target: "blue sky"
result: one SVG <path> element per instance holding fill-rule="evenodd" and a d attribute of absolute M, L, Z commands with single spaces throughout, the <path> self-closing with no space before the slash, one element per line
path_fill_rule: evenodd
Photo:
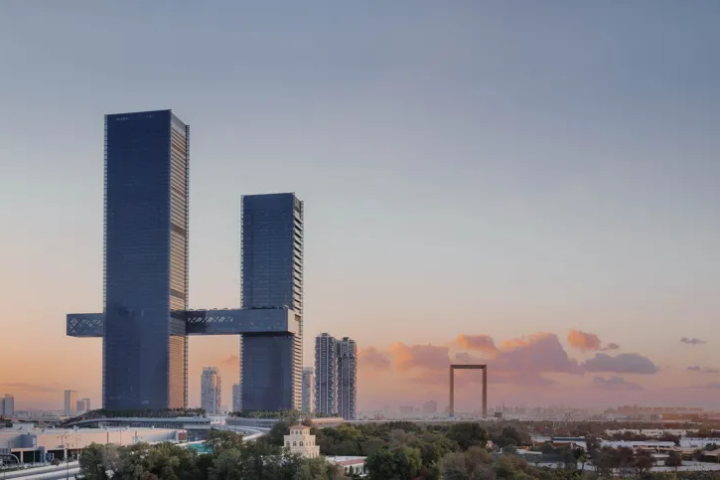
<path fill-rule="evenodd" d="M 688 353 L 677 344 L 681 336 L 717 338 L 720 220 L 717 214 L 720 141 L 719 3 L 710 0 L 691 2 L 481 2 L 473 1 L 255 2 L 36 2 L 0 1 L 0 205 L 0 289 L 6 310 L 20 313 L 3 321 L 4 332 L 19 340 L 0 353 L 0 362 L 28 355 L 41 371 L 47 360 L 72 349 L 72 369 L 98 362 L 99 344 L 62 337 L 65 312 L 100 310 L 102 297 L 102 122 L 104 113 L 169 108 L 191 126 L 191 303 L 192 307 L 239 305 L 239 207 L 241 194 L 294 190 L 306 203 L 306 332 L 354 336 L 361 346 L 448 341 L 462 333 L 509 338 L 541 331 L 585 330 L 649 356 L 657 363 L 712 361 L 708 351 Z M 192 339 L 195 371 L 235 351 L 234 339 Z M 99 376 L 92 382 L 61 375 L 59 381 L 99 393 Z M 46 346 L 39 356 L 32 352 L 34 343 Z"/>

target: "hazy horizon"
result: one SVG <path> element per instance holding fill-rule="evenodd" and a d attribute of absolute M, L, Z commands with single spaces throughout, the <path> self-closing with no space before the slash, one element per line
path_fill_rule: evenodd
<path fill-rule="evenodd" d="M 101 3 L 70 0 L 62 3 L 0 2 L 0 105 L 1 222 L 0 285 L 5 312 L 0 353 L 0 393 L 14 393 L 17 408 L 60 408 L 65 388 L 101 404 L 101 341 L 65 337 L 65 314 L 102 311 L 103 273 L 103 115 L 111 113 L 170 108 L 190 127 L 190 308 L 240 306 L 240 197 L 245 194 L 294 191 L 305 204 L 305 365 L 312 365 L 314 337 L 321 332 L 354 338 L 361 350 L 358 410 L 437 399 L 439 409 L 447 395 L 447 364 L 452 360 L 489 362 L 490 403 L 601 405 L 634 404 L 720 406 L 720 363 L 712 352 L 720 339 L 719 244 L 720 113 L 719 4 L 708 0 L 687 5 L 669 1 L 619 3 L 423 1 L 283 3 L 284 7 L 223 1 L 206 7 L 190 1 Z M 224 380 L 223 404 L 231 406 L 231 387 L 238 377 L 237 338 L 190 338 L 190 406 L 198 405 L 201 368 L 217 365 Z M 475 404 L 480 387 L 469 371 L 458 394 L 458 410 Z"/>

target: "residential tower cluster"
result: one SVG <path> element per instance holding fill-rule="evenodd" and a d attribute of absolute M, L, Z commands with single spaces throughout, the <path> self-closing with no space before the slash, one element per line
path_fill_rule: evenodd
<path fill-rule="evenodd" d="M 355 419 L 357 410 L 357 347 L 355 341 L 347 337 L 338 340 L 326 332 L 316 336 L 315 343 L 314 395 L 315 407 L 315 413 L 326 415 L 338 415 L 347 420 Z"/>

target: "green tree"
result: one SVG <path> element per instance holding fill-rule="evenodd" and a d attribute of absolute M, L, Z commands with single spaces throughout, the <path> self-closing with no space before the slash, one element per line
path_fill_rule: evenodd
<path fill-rule="evenodd" d="M 115 474 L 112 478 L 129 479 L 138 479 L 147 473 L 151 473 L 150 457 L 150 452 L 154 447 L 146 443 L 140 443 L 130 446 L 118 448 L 119 459 L 118 466 L 115 470 Z"/>
<path fill-rule="evenodd" d="M 243 436 L 238 433 L 213 429 L 211 429 L 206 439 L 206 444 L 215 454 L 219 454 L 228 449 L 240 449 L 243 444 Z"/>
<path fill-rule="evenodd" d="M 513 444 L 506 444 L 501 450 L 504 455 L 516 455 L 518 452 L 516 446 Z"/>
<path fill-rule="evenodd" d="M 521 467 L 522 465 L 515 457 L 507 456 L 500 456 L 497 460 L 494 466 L 495 475 L 500 479 L 515 480 L 519 478 L 522 471 Z"/>
<path fill-rule="evenodd" d="M 365 438 L 359 442 L 360 454 L 359 456 L 367 456 L 376 452 L 385 446 L 386 442 L 382 439 L 378 438 Z"/>
<path fill-rule="evenodd" d="M 574 450 L 574 455 L 576 459 L 576 461 L 580 463 L 581 465 L 581 471 L 585 471 L 585 466 L 587 462 L 589 457 L 585 450 L 584 451 L 582 448 L 578 448 Z"/>
<path fill-rule="evenodd" d="M 642 476 L 646 473 L 650 471 L 654 465 L 655 461 L 651 453 L 646 451 L 639 451 L 635 456 L 635 468 L 638 475 Z"/>
<path fill-rule="evenodd" d="M 547 441 L 542 444 L 540 452 L 545 455 L 551 455 L 556 453 L 556 450 L 552 443 L 548 441 Z"/>
<path fill-rule="evenodd" d="M 665 460 L 664 465 L 670 467 L 674 467 L 676 471 L 678 467 L 682 466 L 683 463 L 681 453 L 674 451 L 670 451 L 668 456 Z"/>
<path fill-rule="evenodd" d="M 189 448 L 185 448 L 173 443 L 165 442 L 154 446 L 148 451 L 146 459 L 146 464 L 149 472 L 165 480 L 195 480 L 200 478 L 200 471 L 197 464 L 198 456 L 195 451 Z"/>
<path fill-rule="evenodd" d="M 372 480 L 409 480 L 414 478 L 418 475 L 422 465 L 422 461 L 419 449 L 403 446 L 397 446 L 390 448 L 384 448 L 366 458 L 366 466 Z"/>
<path fill-rule="evenodd" d="M 595 466 L 601 478 L 608 478 L 612 476 L 615 470 L 619 465 L 618 458 L 614 449 L 610 447 L 601 447 L 592 458 L 594 466 Z"/>
<path fill-rule="evenodd" d="M 591 435 L 586 438 L 586 449 L 587 453 L 590 458 L 594 458 L 599 452 L 601 448 L 601 442 L 595 435 Z"/>
<path fill-rule="evenodd" d="M 234 480 L 242 478 L 241 474 L 243 470 L 242 465 L 242 452 L 238 449 L 228 449 L 219 454 L 214 460 L 209 470 L 208 475 L 209 480 Z"/>
<path fill-rule="evenodd" d="M 198 474 L 198 479 L 203 480 L 209 478 L 210 469 L 212 468 L 214 460 L 216 458 L 214 454 L 201 454 L 197 456 L 196 463 L 196 467 Z"/>
<path fill-rule="evenodd" d="M 291 416 L 278 420 L 271 429 L 266 438 L 272 444 L 281 447 L 284 445 L 284 436 L 287 435 L 291 426 L 297 425 L 299 420 L 297 416 Z"/>
<path fill-rule="evenodd" d="M 620 447 L 616 449 L 615 454 L 617 458 L 617 465 L 619 469 L 620 469 L 624 476 L 630 475 L 636 468 L 636 461 L 635 452 L 632 448 L 628 447 Z"/>
<path fill-rule="evenodd" d="M 451 452 L 444 456 L 440 463 L 440 470 L 443 480 L 493 480 L 495 477 L 495 473 L 492 467 L 493 460 L 487 451 L 479 447 L 471 447 L 467 452 Z"/>
<path fill-rule="evenodd" d="M 337 480 L 345 478 L 342 471 L 342 468 L 337 465 L 333 464 L 327 462 L 324 457 L 318 457 L 316 458 L 306 458 L 301 460 L 300 475 L 298 480 Z"/>
<path fill-rule="evenodd" d="M 92 443 L 84 449 L 79 459 L 80 473 L 86 480 L 107 480 L 108 476 L 106 472 L 109 470 L 114 471 L 113 466 L 108 464 L 108 461 L 115 452 L 114 446 L 106 446 L 95 443 Z M 107 454 L 112 450 L 111 455 Z"/>
<path fill-rule="evenodd" d="M 481 427 L 479 423 L 475 422 L 463 422 L 452 424 L 447 433 L 447 437 L 451 440 L 456 442 L 462 450 L 466 450 L 472 446 L 478 446 L 483 447 L 487 444 L 488 436 L 487 431 Z"/>
<path fill-rule="evenodd" d="M 499 434 L 491 435 L 490 438 L 498 447 L 502 448 L 509 445 L 519 446 L 531 443 L 531 438 L 526 432 L 522 432 L 513 425 L 508 425 L 503 427 Z"/>

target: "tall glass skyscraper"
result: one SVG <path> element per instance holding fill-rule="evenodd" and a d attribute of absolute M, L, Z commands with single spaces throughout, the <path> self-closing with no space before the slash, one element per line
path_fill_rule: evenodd
<path fill-rule="evenodd" d="M 188 240 L 189 128 L 169 110 L 109 115 L 105 116 L 105 220 L 104 311 L 99 313 L 71 313 L 66 316 L 66 333 L 72 337 L 103 337 L 103 408 L 114 410 L 183 408 L 187 405 L 188 335 L 240 335 L 241 378 L 237 388 L 240 400 L 235 404 L 245 410 L 276 410 L 299 409 L 301 405 L 303 306 L 303 203 L 292 193 L 244 196 L 242 202 L 242 308 L 188 310 Z"/>
<path fill-rule="evenodd" d="M 322 333 L 315 338 L 315 412 L 327 415 L 333 415 L 338 413 L 338 401 L 337 397 L 338 389 L 338 369 L 337 340 L 332 336 L 327 333 Z"/>
<path fill-rule="evenodd" d="M 242 202 L 242 308 L 247 309 L 291 309 L 295 314 L 299 329 L 297 334 L 265 332 L 242 334 L 240 350 L 241 356 L 241 376 L 242 406 L 243 411 L 301 409 L 302 359 L 303 266 L 303 203 L 292 193 L 243 196 Z"/>
<path fill-rule="evenodd" d="M 169 110 L 107 115 L 105 121 L 105 278 L 103 394 L 103 406 L 107 409 L 181 408 L 187 405 L 187 341 L 185 324 L 182 313 L 187 307 L 189 128 Z"/>
<path fill-rule="evenodd" d="M 343 339 L 337 342 L 338 367 L 338 377 L 337 384 L 338 392 L 337 396 L 338 410 L 339 415 L 346 420 L 354 420 L 356 416 L 357 392 L 357 349 L 356 342 L 348 337 L 344 337 Z"/>

